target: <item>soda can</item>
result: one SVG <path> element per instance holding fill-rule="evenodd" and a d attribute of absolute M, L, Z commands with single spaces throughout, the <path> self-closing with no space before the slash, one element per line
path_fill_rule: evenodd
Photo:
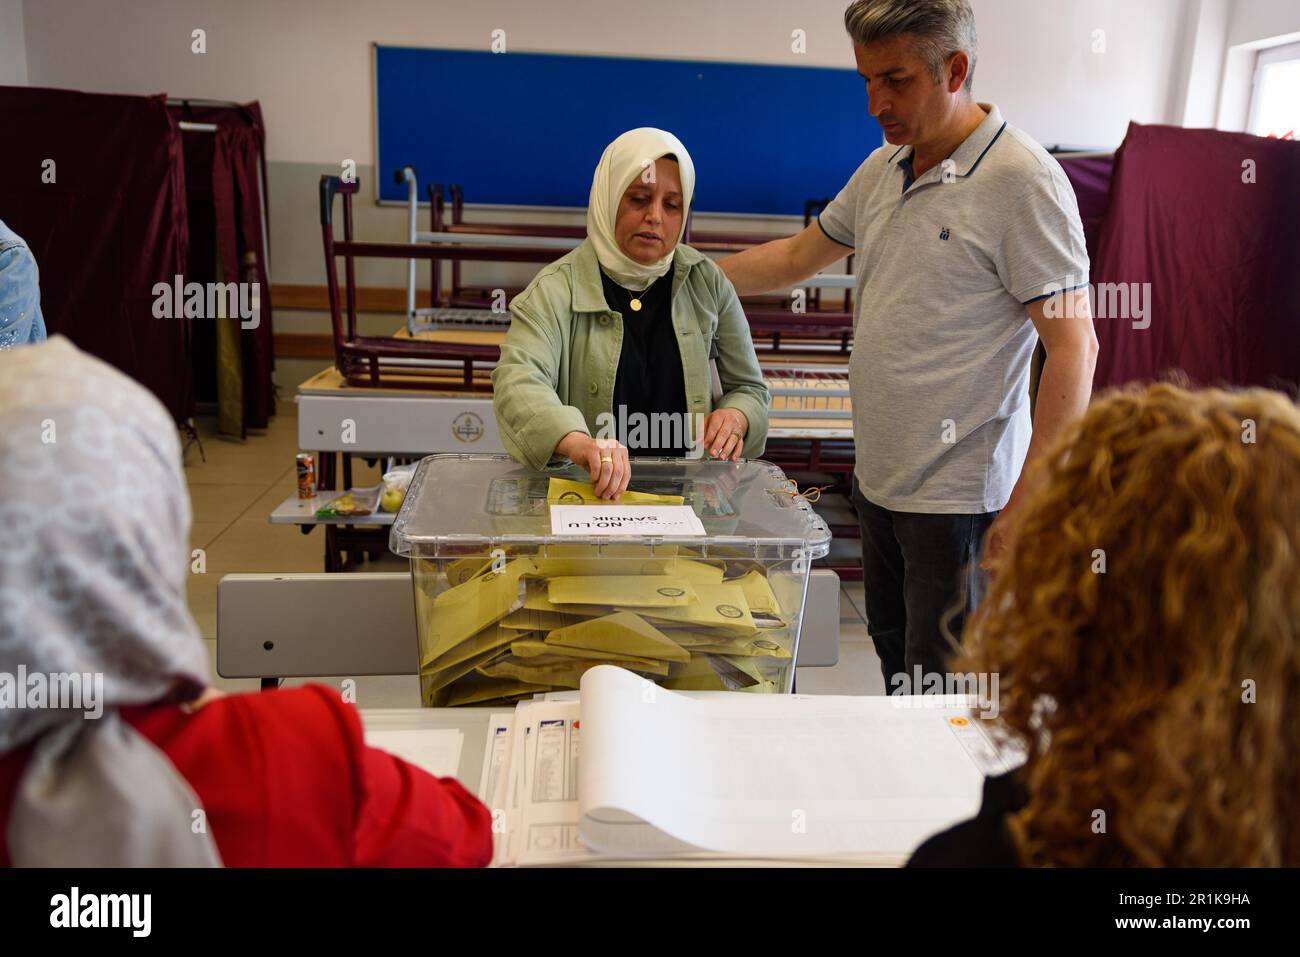
<path fill-rule="evenodd" d="M 298 492 L 298 499 L 309 499 L 314 497 L 316 493 L 316 480 L 314 458 L 310 453 L 298 453 L 296 457 Z"/>

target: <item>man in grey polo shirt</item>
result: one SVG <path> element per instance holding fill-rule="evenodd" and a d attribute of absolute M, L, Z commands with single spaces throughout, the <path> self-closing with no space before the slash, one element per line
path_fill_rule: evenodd
<path fill-rule="evenodd" d="M 856 282 L 854 346 L 849 366 L 856 452 L 853 498 L 862 531 L 866 616 L 889 692 L 918 693 L 917 678 L 943 672 L 965 618 L 980 598 L 983 571 L 993 571 L 1009 544 L 1015 511 L 1029 494 L 1032 471 L 1021 467 L 1038 458 L 1089 401 L 1097 346 L 1087 298 L 1088 260 L 1074 193 L 1058 164 L 1032 139 L 1004 121 L 995 105 L 976 103 L 970 91 L 976 56 L 975 24 L 968 0 L 857 0 L 846 9 L 845 23 L 868 95 L 868 109 L 884 129 L 886 144 L 870 154 L 816 222 L 791 238 L 773 241 L 720 262 L 741 296 L 786 288 L 853 252 Z M 1032 425 L 1027 397 L 1031 358 L 1040 336 L 1046 352 Z"/>

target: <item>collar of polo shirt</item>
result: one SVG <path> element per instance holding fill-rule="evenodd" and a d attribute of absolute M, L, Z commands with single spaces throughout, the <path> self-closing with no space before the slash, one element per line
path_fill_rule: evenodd
<path fill-rule="evenodd" d="M 992 103 L 977 103 L 988 114 L 985 119 L 949 157 L 954 165 L 956 176 L 964 178 L 970 176 L 975 170 L 984 156 L 1001 135 L 1006 126 L 999 109 Z M 902 172 L 904 177 L 904 192 L 916 185 L 938 181 L 942 175 L 943 163 L 937 164 L 919 177 L 913 177 L 912 162 L 915 150 L 912 146 L 905 145 L 899 147 L 888 161 Z"/>

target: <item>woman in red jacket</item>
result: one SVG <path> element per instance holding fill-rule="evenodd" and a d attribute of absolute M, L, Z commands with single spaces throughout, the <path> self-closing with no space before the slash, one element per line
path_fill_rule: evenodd
<path fill-rule="evenodd" d="M 330 689 L 314 686 L 265 694 L 224 695 L 209 689 L 208 655 L 185 601 L 190 513 L 175 427 L 159 402 L 131 380 L 57 336 L 43 344 L 0 354 L 0 831 L 0 866 L 481 866 L 491 858 L 490 815 L 455 779 L 440 780 L 384 752 L 365 746 L 358 714 Z"/>

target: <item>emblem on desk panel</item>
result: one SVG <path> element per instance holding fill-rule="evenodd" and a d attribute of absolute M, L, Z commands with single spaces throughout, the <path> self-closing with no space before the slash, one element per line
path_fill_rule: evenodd
<path fill-rule="evenodd" d="M 452 427 L 453 434 L 459 441 L 470 443 L 479 441 L 485 432 L 482 418 L 477 414 L 470 412 L 462 412 L 453 420 Z"/>

